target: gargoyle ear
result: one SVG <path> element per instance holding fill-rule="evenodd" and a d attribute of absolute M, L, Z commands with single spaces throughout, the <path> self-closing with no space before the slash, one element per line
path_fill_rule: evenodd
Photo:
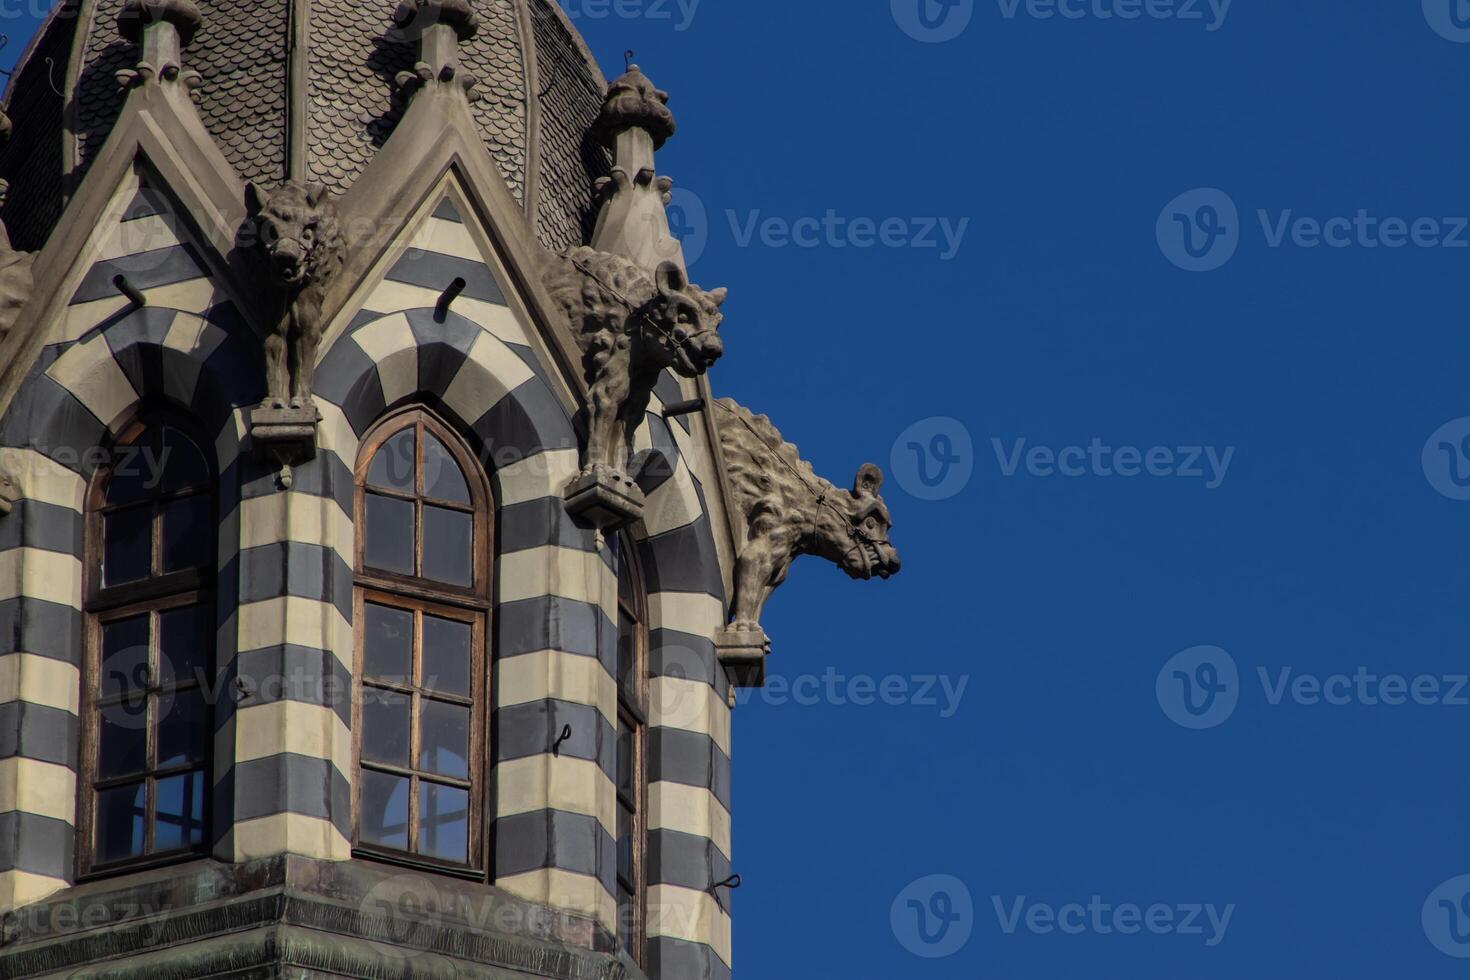
<path fill-rule="evenodd" d="M 327 190 L 325 186 L 319 183 L 313 182 L 305 185 L 305 191 L 308 203 L 311 207 L 315 207 L 319 206 L 327 194 Z"/>
<path fill-rule="evenodd" d="M 248 214 L 255 215 L 262 211 L 266 200 L 266 195 L 254 181 L 249 181 L 246 186 L 245 193 L 245 202 Z"/>
<path fill-rule="evenodd" d="M 655 275 L 656 283 L 661 293 L 669 294 L 684 291 L 688 285 L 688 280 L 685 271 L 677 263 L 666 261 L 659 265 Z"/>
<path fill-rule="evenodd" d="M 855 478 L 853 493 L 857 496 L 876 496 L 883 483 L 884 477 L 880 468 L 870 463 L 865 463 L 860 468 Z"/>
<path fill-rule="evenodd" d="M 706 293 L 707 297 L 717 306 L 723 306 L 728 296 L 728 289 L 725 287 L 720 287 Z"/>

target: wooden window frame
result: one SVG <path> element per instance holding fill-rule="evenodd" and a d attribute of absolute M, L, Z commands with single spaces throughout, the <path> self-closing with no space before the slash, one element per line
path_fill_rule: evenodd
<path fill-rule="evenodd" d="M 632 861 L 633 881 L 627 881 L 618 868 L 615 874 L 620 890 L 626 888 L 633 897 L 634 911 L 626 943 L 627 951 L 636 964 L 645 963 L 647 919 L 648 781 L 647 757 L 649 734 L 649 630 L 645 581 L 636 551 L 636 543 L 627 531 L 618 534 L 619 576 L 628 576 L 631 585 L 632 603 L 626 602 L 619 587 L 617 602 L 620 618 L 626 614 L 633 623 L 634 651 L 632 670 L 632 691 L 628 691 L 621 678 L 617 678 L 617 701 L 619 722 L 634 731 L 633 773 L 635 786 L 632 798 L 627 797 L 620 786 L 615 785 L 616 805 L 620 808 L 631 804 L 634 810 Z"/>
<path fill-rule="evenodd" d="M 423 406 L 412 406 L 380 420 L 362 442 L 355 471 L 354 512 L 355 545 L 352 842 L 354 856 L 485 882 L 490 877 L 488 788 L 490 784 L 489 717 L 493 703 L 490 665 L 493 624 L 490 577 L 494 514 L 493 499 L 485 472 L 454 430 Z M 413 684 L 401 686 L 373 680 L 372 687 L 411 695 L 409 768 L 368 761 L 365 768 L 410 779 L 408 845 L 415 848 L 420 785 L 422 781 L 469 790 L 468 861 L 459 863 L 361 841 L 362 794 L 362 703 L 365 684 L 364 607 L 368 602 L 414 612 Z M 367 475 L 373 459 L 387 441 L 407 428 L 415 428 L 414 494 L 374 486 L 373 493 L 415 503 L 415 569 L 422 569 L 424 540 L 423 506 L 427 503 L 472 515 L 471 586 L 463 587 L 369 567 L 365 561 Z M 433 700 L 470 706 L 469 781 L 463 781 L 423 772 L 416 767 L 421 703 L 422 617 L 427 614 L 471 624 L 471 696 L 465 700 L 435 692 Z M 458 465 L 470 492 L 470 506 L 426 497 L 423 488 L 425 431 L 433 434 Z"/>
<path fill-rule="evenodd" d="M 208 451 L 212 443 L 170 412 L 143 413 L 119 432 L 113 451 L 133 445 L 149 428 L 168 425 L 192 440 L 206 464 L 206 486 L 151 497 L 151 575 L 145 580 L 107 587 L 103 582 L 105 516 L 134 504 L 108 506 L 105 497 L 115 464 L 98 467 L 87 490 L 84 525 L 83 604 L 84 623 L 79 768 L 77 780 L 77 875 L 79 881 L 120 875 L 206 857 L 213 844 L 214 705 L 206 688 L 204 728 L 207 742 L 202 763 L 152 769 L 157 739 L 155 708 L 161 689 L 158 683 L 159 615 L 195 604 L 202 605 L 213 622 L 217 614 L 213 589 L 218 551 L 218 477 Z M 146 690 L 145 769 L 140 773 L 104 780 L 99 777 L 101 677 L 101 632 L 105 624 L 146 614 L 150 617 L 149 674 Z M 140 781 L 146 786 L 147 808 L 143 853 L 137 857 L 100 864 L 96 861 L 97 796 L 101 790 Z M 213 503 L 215 529 L 205 566 L 162 574 L 161 512 L 165 503 L 194 496 L 208 496 Z M 202 823 L 204 831 L 200 845 L 149 854 L 154 840 L 158 779 L 198 770 L 204 780 Z M 205 670 L 212 682 L 216 673 L 216 633 L 207 631 Z M 196 681 L 172 686 L 173 692 L 205 688 Z"/>

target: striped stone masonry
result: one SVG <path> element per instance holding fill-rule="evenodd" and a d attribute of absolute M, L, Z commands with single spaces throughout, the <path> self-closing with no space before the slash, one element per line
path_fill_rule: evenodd
<path fill-rule="evenodd" d="M 99 232 L 69 307 L 48 329 L 45 351 L 0 425 L 0 470 L 15 481 L 22 497 L 0 525 L 0 909 L 38 900 L 75 880 L 85 491 L 105 448 L 144 404 L 172 404 L 213 438 L 219 502 L 213 823 L 215 857 L 236 862 L 285 853 L 338 862 L 352 857 L 354 468 L 363 435 L 384 416 L 410 403 L 425 406 L 458 433 L 489 475 L 495 501 L 492 706 L 493 881 L 516 896 L 590 918 L 616 932 L 617 549 L 567 515 L 561 495 L 580 465 L 579 429 L 543 360 L 546 345 L 518 309 L 507 275 L 453 184 L 440 187 L 326 342 L 313 381 L 320 422 L 317 457 L 296 467 L 289 490 L 250 453 L 246 416 L 262 395 L 259 341 L 210 274 L 166 197 L 134 180 L 119 190 L 116 224 Z M 731 974 L 729 894 L 714 889 L 732 873 L 730 692 L 710 639 L 725 622 L 725 594 L 705 487 L 715 468 L 689 419 L 663 420 L 662 405 L 689 397 L 672 377 L 662 381 L 639 440 L 657 459 L 641 480 L 648 508 L 634 534 L 649 591 L 650 651 L 648 973 L 657 980 L 722 980 Z M 120 273 L 149 300 L 138 310 L 113 285 Z M 443 290 L 457 278 L 466 286 L 445 314 L 435 310 Z M 564 727 L 572 736 L 552 751 Z"/>

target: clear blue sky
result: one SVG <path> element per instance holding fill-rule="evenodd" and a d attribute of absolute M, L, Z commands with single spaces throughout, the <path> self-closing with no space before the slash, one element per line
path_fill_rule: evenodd
<path fill-rule="evenodd" d="M 1452 498 L 1466 461 L 1460 428 L 1425 443 L 1444 423 L 1470 415 L 1469 246 L 1470 54 L 1447 4 L 1370 0 L 1245 0 L 1190 3 L 1202 19 L 1150 16 L 1185 4 L 1152 0 L 1137 19 L 1106 18 L 1129 0 L 1069 0 L 1083 18 L 1041 17 L 1048 5 L 976 0 L 957 38 L 924 44 L 915 0 L 800 4 L 776 0 L 658 1 L 568 0 L 606 72 L 618 73 L 626 47 L 673 100 L 681 132 L 660 155 L 660 168 L 700 201 L 686 225 L 707 241 L 692 270 L 703 286 L 728 285 L 727 355 L 712 377 L 717 390 L 770 415 L 826 476 L 845 486 L 862 461 L 881 463 L 905 570 L 889 583 L 853 583 L 815 558 L 802 559 L 767 613 L 778 677 L 845 677 L 813 705 L 752 698 L 735 712 L 736 973 L 749 978 L 996 980 L 1458 977 L 1465 967 L 1432 945 L 1420 913 L 1438 885 L 1470 871 L 1470 786 L 1463 761 L 1470 705 L 1367 703 L 1356 680 L 1342 705 L 1310 704 L 1262 685 L 1359 673 L 1437 678 L 1442 696 L 1468 671 L 1470 503 Z M 1234 906 L 1222 938 L 1201 914 L 1202 934 L 1103 934 L 1090 911 L 1080 935 L 1027 929 L 1024 915 L 1092 901 L 1167 906 L 1177 925 L 1191 905 Z M 960 706 L 851 704 L 854 677 L 965 680 Z M 1175 673 L 1233 688 L 1234 714 L 1208 730 L 1176 725 Z M 1093 442 L 1179 468 L 1194 445 L 1232 456 L 1220 476 L 1103 476 L 1130 461 L 1087 451 Z M 931 912 L 964 908 L 960 888 L 904 890 L 930 874 L 959 879 L 974 911 L 935 946 L 918 939 L 910 896 Z M 950 485 L 927 492 L 908 442 L 935 449 L 934 434 L 949 435 Z M 826 218 L 846 221 L 809 248 L 786 244 L 772 219 Z M 957 250 L 896 245 L 941 217 L 963 233 Z M 1199 673 L 1201 653 L 1170 659 L 1203 644 L 1226 650 L 1239 675 Z M 860 247 L 861 219 L 893 219 L 889 246 Z M 1061 454 L 1076 477 L 1050 473 L 1035 447 Z M 928 10 L 942 32 L 968 10 Z M 1347 247 L 1317 245 L 1309 217 Z"/>

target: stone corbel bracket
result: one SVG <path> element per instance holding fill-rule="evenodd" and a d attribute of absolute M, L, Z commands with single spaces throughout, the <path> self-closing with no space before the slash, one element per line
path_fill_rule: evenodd
<path fill-rule="evenodd" d="M 119 84 L 128 89 L 152 83 L 179 83 L 189 90 L 197 89 L 204 81 L 198 72 L 184 69 L 182 61 L 183 53 L 203 25 L 203 15 L 192 0 L 128 0 L 119 16 L 118 27 L 124 38 L 140 47 L 140 57 L 136 68 L 120 70 L 116 75 Z"/>
<path fill-rule="evenodd" d="M 763 687 L 770 640 L 759 622 L 766 602 L 787 577 L 792 562 L 801 554 L 814 554 L 835 564 L 853 579 L 889 578 L 900 570 L 899 554 L 888 538 L 892 520 L 880 492 L 884 476 L 874 464 L 862 465 L 849 492 L 816 475 L 794 445 L 785 441 L 766 416 L 758 416 L 727 398 L 717 402 L 721 451 L 728 470 L 734 504 L 743 516 L 747 530 L 736 561 L 734 599 L 730 613 L 730 624 L 715 636 L 716 653 L 736 687 Z"/>
<path fill-rule="evenodd" d="M 393 16 L 394 29 L 403 37 L 418 40 L 420 47 L 420 58 L 413 70 L 399 73 L 395 80 L 401 89 L 410 91 L 436 83 L 445 86 L 458 86 L 470 102 L 478 101 L 480 94 L 475 90 L 479 80 L 472 74 L 463 70 L 459 63 L 459 45 L 477 36 L 480 22 L 469 0 L 401 0 Z"/>

